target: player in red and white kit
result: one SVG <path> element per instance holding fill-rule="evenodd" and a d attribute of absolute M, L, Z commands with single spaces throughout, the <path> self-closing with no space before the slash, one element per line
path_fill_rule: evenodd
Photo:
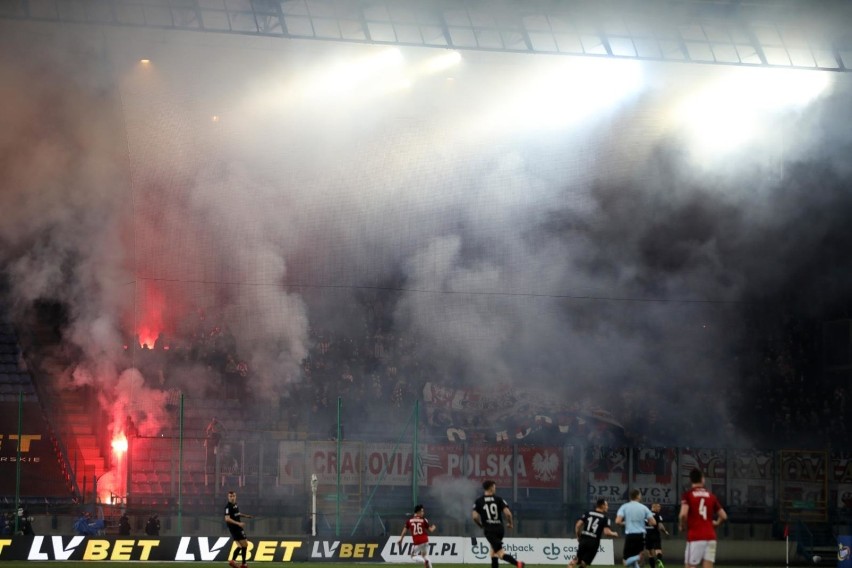
<path fill-rule="evenodd" d="M 431 563 L 428 558 L 429 543 L 428 534 L 436 529 L 435 525 L 430 523 L 425 517 L 425 511 L 423 505 L 420 504 L 415 507 L 413 516 L 407 520 L 399 539 L 398 544 L 401 548 L 404 537 L 407 531 L 411 532 L 413 542 L 411 550 L 411 559 L 418 562 L 423 562 L 425 568 L 431 568 Z"/>
<path fill-rule="evenodd" d="M 679 515 L 679 523 L 681 531 L 687 530 L 687 542 L 685 550 L 685 567 L 690 568 L 695 568 L 700 564 L 705 568 L 712 568 L 715 561 L 717 542 L 715 528 L 727 519 L 727 514 L 713 493 L 704 487 L 704 474 L 698 469 L 693 469 L 690 473 L 691 488 L 683 493 Z"/>

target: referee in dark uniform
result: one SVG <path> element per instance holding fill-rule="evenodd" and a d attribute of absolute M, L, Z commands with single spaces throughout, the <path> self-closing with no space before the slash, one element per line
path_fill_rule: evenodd
<path fill-rule="evenodd" d="M 652 512 L 657 525 L 646 525 L 645 546 L 649 554 L 649 563 L 652 568 L 664 568 L 661 533 L 665 533 L 669 537 L 669 533 L 663 523 L 663 519 L 660 513 L 661 509 L 660 503 L 653 503 L 651 507 Z"/>
<path fill-rule="evenodd" d="M 232 538 L 239 546 L 235 548 L 232 557 L 228 563 L 231 568 L 238 568 L 236 561 L 239 556 L 243 559 L 239 568 L 247 568 L 246 558 L 248 543 L 244 528 L 245 524 L 241 518 L 253 518 L 252 515 L 245 514 L 240 512 L 237 502 L 237 497 L 235 491 L 228 491 L 228 502 L 225 508 L 225 514 L 224 519 Z"/>
<path fill-rule="evenodd" d="M 508 505 L 504 499 L 496 494 L 496 483 L 492 480 L 485 480 L 482 485 L 484 491 L 483 495 L 476 499 L 472 512 L 472 518 L 475 524 L 483 529 L 485 537 L 490 544 L 491 568 L 497 568 L 499 558 L 519 568 L 524 568 L 524 563 L 515 559 L 514 557 L 503 550 L 504 527 L 503 522 L 504 516 L 506 520 L 506 526 L 511 529 L 513 525 L 513 517 Z"/>
<path fill-rule="evenodd" d="M 575 533 L 578 539 L 577 555 L 569 562 L 568 567 L 572 568 L 578 564 L 582 567 L 591 566 L 600 546 L 600 541 L 603 536 L 618 537 L 618 533 L 611 530 L 607 514 L 608 508 L 608 502 L 603 497 L 597 500 L 595 509 L 584 514 L 575 524 Z"/>

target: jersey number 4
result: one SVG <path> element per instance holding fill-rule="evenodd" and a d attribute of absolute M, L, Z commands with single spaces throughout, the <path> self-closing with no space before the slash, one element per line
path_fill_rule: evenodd
<path fill-rule="evenodd" d="M 698 512 L 702 519 L 707 520 L 708 518 L 708 513 L 704 498 L 701 498 L 699 503 Z"/>

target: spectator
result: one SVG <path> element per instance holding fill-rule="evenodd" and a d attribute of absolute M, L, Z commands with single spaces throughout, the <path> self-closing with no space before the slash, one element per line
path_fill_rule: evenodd
<path fill-rule="evenodd" d="M 127 414 L 125 419 L 124 430 L 125 437 L 129 440 L 128 441 L 138 436 L 138 429 L 131 415 Z"/>
<path fill-rule="evenodd" d="M 206 454 L 206 472 L 210 473 L 215 472 L 216 456 L 223 436 L 224 428 L 222 424 L 214 417 L 207 426 L 206 431 L 206 438 L 205 442 Z"/>
<path fill-rule="evenodd" d="M 26 536 L 34 536 L 35 534 L 32 525 L 33 517 L 28 514 L 28 511 L 23 508 L 19 508 L 17 512 L 18 518 L 18 528 L 19 534 Z"/>
<path fill-rule="evenodd" d="M 104 521 L 99 519 L 93 519 L 89 512 L 83 512 L 74 524 L 74 529 L 78 535 L 85 536 L 96 536 L 104 529 Z"/>
<path fill-rule="evenodd" d="M 12 535 L 14 530 L 14 517 L 11 513 L 7 513 L 3 515 L 3 523 L 2 530 L 0 530 L 0 534 L 5 535 Z"/>
<path fill-rule="evenodd" d="M 119 518 L 118 530 L 118 534 L 122 536 L 126 536 L 130 535 L 131 527 L 128 515 L 125 513 Z"/>
<path fill-rule="evenodd" d="M 146 523 L 145 530 L 146 535 L 151 536 L 159 536 L 161 524 L 157 514 L 155 514 L 150 517 Z"/>

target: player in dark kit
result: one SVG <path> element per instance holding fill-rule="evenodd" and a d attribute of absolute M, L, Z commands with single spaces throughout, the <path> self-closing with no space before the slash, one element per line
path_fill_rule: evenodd
<path fill-rule="evenodd" d="M 230 568 L 238 568 L 236 559 L 241 556 L 242 560 L 240 568 L 247 568 L 246 558 L 248 543 L 244 528 L 246 524 L 240 519 L 245 518 L 253 518 L 252 515 L 241 513 L 238 506 L 236 493 L 233 491 L 228 491 L 228 502 L 225 508 L 225 522 L 231 534 L 232 539 L 240 546 L 235 548 L 232 557 L 228 562 Z"/>
<path fill-rule="evenodd" d="M 575 524 L 575 532 L 579 542 L 576 556 L 568 564 L 569 568 L 576 566 L 586 567 L 591 565 L 599 549 L 600 541 L 603 536 L 618 537 L 618 533 L 610 530 L 610 521 L 606 514 L 608 510 L 608 503 L 605 499 L 601 498 L 597 500 L 595 509 L 584 514 Z"/>
<path fill-rule="evenodd" d="M 651 507 L 652 512 L 656 521 L 656 525 L 646 525 L 645 546 L 649 554 L 649 563 L 651 568 L 664 568 L 661 533 L 663 533 L 669 536 L 669 532 L 664 525 L 662 515 L 660 514 L 661 508 L 660 503 L 653 503 Z"/>
<path fill-rule="evenodd" d="M 524 563 L 517 560 L 512 556 L 504 552 L 503 547 L 504 530 L 503 519 L 505 515 L 506 525 L 510 530 L 513 526 L 513 517 L 506 501 L 496 494 L 496 483 L 491 480 L 485 480 L 482 485 L 484 493 L 475 501 L 472 512 L 472 517 L 475 524 L 484 529 L 484 535 L 489 543 L 491 550 L 490 554 L 492 568 L 497 568 L 499 558 L 519 568 L 524 568 Z"/>

